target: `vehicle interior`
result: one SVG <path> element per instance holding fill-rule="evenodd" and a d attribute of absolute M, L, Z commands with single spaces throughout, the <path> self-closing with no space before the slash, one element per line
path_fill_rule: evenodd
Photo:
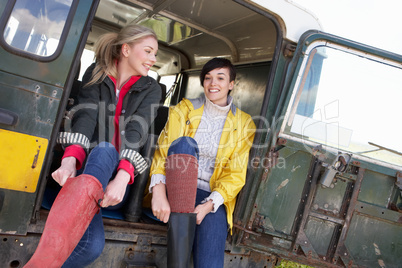
<path fill-rule="evenodd" d="M 118 0 L 78 1 L 64 0 L 42 1 L 21 0 L 19 8 L 7 25 L 0 51 L 3 60 L 0 72 L 2 97 L 0 103 L 1 109 L 14 116 L 4 128 L 2 140 L 19 135 L 13 147 L 2 146 L 2 157 L 14 164 L 23 161 L 25 169 L 3 166 L 2 173 L 9 172 L 10 183 L 0 186 L 0 230 L 3 235 L 4 259 L 12 259 L 10 267 L 19 267 L 22 255 L 29 256 L 42 233 L 49 209 L 60 188 L 50 174 L 60 166 L 63 150 L 55 141 L 58 132 L 66 130 L 69 125 L 84 71 L 93 62 L 96 42 L 103 33 L 117 32 L 125 25 L 137 23 L 151 28 L 157 33 L 159 47 L 157 62 L 149 73 L 161 86 L 163 99 L 156 110 L 157 114 L 141 153 L 150 165 L 158 137 L 167 120 L 168 108 L 177 104 L 184 98 L 196 98 L 203 93 L 199 78 L 202 66 L 213 57 L 225 57 L 236 65 L 237 75 L 232 95 L 235 106 L 251 115 L 257 127 L 248 165 L 246 183 L 238 196 L 234 216 L 233 234 L 227 238 L 225 262 L 229 267 L 273 267 L 281 257 L 320 267 L 389 267 L 400 262 L 402 194 L 401 147 L 397 117 L 401 93 L 401 56 L 384 51 L 315 29 L 316 19 L 291 1 L 235 0 Z M 149 169 L 136 177 L 127 191 L 124 201 L 114 208 L 103 209 L 106 243 L 103 253 L 92 267 L 120 267 L 123 262 L 129 267 L 166 267 L 167 226 L 153 219 L 149 209 L 143 206 L 144 193 L 149 177 Z M 48 18 L 56 25 L 63 15 L 66 22 L 73 17 L 67 36 L 58 28 L 58 38 L 35 29 L 49 28 Z M 95 12 L 91 13 L 94 2 L 100 2 Z M 17 1 L 3 1 L 9 8 Z M 36 15 L 26 19 L 29 8 Z M 93 20 L 90 25 L 86 22 L 88 13 Z M 315 24 L 310 24 L 301 18 L 310 18 Z M 62 48 L 57 54 L 49 48 Z M 21 151 L 28 157 L 21 159 Z M 293 20 L 285 19 L 290 13 Z"/>
<path fill-rule="evenodd" d="M 185 0 L 143 1 L 132 0 L 128 1 L 101 0 L 94 18 L 81 60 L 79 72 L 71 90 L 67 110 L 71 109 L 74 105 L 79 89 L 80 80 L 87 67 L 93 62 L 96 42 L 101 35 L 111 31 L 117 32 L 125 25 L 135 23 L 143 25 L 153 29 L 158 36 L 159 46 L 157 61 L 149 75 L 155 78 L 161 86 L 163 93 L 163 99 L 153 126 L 151 128 L 149 137 L 141 152 L 143 156 L 151 161 L 154 151 L 157 138 L 167 119 L 168 107 L 176 104 L 183 98 L 195 98 L 204 93 L 199 81 L 199 74 L 202 67 L 207 61 L 215 57 L 224 57 L 230 59 L 236 66 L 237 76 L 234 89 L 231 94 L 237 107 L 251 115 L 257 125 L 263 103 L 271 64 L 275 53 L 277 29 L 267 14 L 260 14 L 256 12 L 245 2 L 238 3 L 234 1 L 189 1 Z M 103 210 L 104 217 L 134 222 L 144 222 L 144 217 L 142 205 L 143 194 L 149 175 L 149 169 L 136 178 L 134 183 L 126 193 L 125 201 L 112 209 Z M 49 209 L 58 191 L 58 186 L 53 180 L 49 178 L 42 203 L 42 207 Z M 60 146 L 56 146 L 50 174 L 54 170 L 58 168 L 63 151 Z M 70 117 L 67 112 L 66 121 Z"/>

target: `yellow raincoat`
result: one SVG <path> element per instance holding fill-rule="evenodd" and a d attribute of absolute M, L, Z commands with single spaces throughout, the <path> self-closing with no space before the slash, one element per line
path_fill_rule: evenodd
<path fill-rule="evenodd" d="M 220 193 L 224 199 L 224 203 L 226 210 L 228 223 L 232 229 L 233 224 L 233 213 L 236 201 L 236 196 L 245 184 L 246 173 L 248 164 L 249 151 L 252 145 L 255 133 L 255 125 L 250 115 L 241 111 L 232 104 L 225 122 L 221 136 L 219 146 L 216 157 L 215 168 L 210 180 L 210 185 L 211 191 L 216 191 Z M 177 105 L 170 108 L 168 120 L 158 139 L 158 146 L 156 149 L 152 163 L 150 174 L 161 174 L 165 175 L 165 161 L 170 144 L 179 137 L 184 136 L 194 137 L 203 113 L 205 97 L 201 97 L 194 100 L 184 99 Z M 149 194 L 145 199 L 150 200 Z"/>

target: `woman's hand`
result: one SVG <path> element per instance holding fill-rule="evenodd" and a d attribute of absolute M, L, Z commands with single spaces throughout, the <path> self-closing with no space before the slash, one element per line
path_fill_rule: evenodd
<path fill-rule="evenodd" d="M 76 158 L 72 156 L 68 157 L 66 157 L 62 159 L 61 165 L 58 169 L 51 174 L 53 178 L 60 186 L 64 185 L 68 178 L 77 176 L 76 175 Z"/>
<path fill-rule="evenodd" d="M 213 204 L 212 200 L 210 200 L 206 202 L 206 203 L 198 205 L 193 212 L 197 214 L 196 218 L 196 222 L 199 226 L 207 214 L 214 210 L 213 209 L 214 204 Z"/>
<path fill-rule="evenodd" d="M 165 223 L 167 223 L 169 219 L 170 213 L 170 206 L 167 198 L 166 191 L 166 185 L 162 183 L 159 183 L 152 188 L 152 199 L 151 203 L 153 215 Z"/>
<path fill-rule="evenodd" d="M 106 188 L 105 192 L 104 197 L 101 203 L 100 202 L 101 207 L 105 207 L 117 205 L 118 204 L 123 200 L 127 186 L 127 185 L 130 180 L 130 174 L 126 171 L 123 169 L 119 169 L 115 178 L 111 181 L 110 182 Z"/>

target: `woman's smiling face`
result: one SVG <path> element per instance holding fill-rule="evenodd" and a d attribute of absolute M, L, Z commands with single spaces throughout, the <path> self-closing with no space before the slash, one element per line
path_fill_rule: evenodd
<path fill-rule="evenodd" d="M 123 49 L 127 49 L 123 52 L 125 52 L 128 58 L 128 65 L 131 75 L 136 75 L 147 76 L 150 69 L 156 62 L 156 56 L 158 49 L 158 44 L 154 37 L 145 37 L 139 42 L 131 46 L 127 46 Z"/>
<path fill-rule="evenodd" d="M 228 68 L 218 68 L 212 70 L 205 75 L 203 83 L 204 88 L 204 92 L 207 98 L 212 102 L 217 105 L 222 106 L 227 106 L 227 98 L 229 90 L 232 90 L 234 85 L 234 81 L 230 81 L 230 72 Z"/>

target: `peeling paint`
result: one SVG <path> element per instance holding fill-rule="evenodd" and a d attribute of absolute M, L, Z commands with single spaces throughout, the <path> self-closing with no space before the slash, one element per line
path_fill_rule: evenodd
<path fill-rule="evenodd" d="M 381 252 L 377 244 L 375 243 L 373 243 L 373 244 L 375 251 L 376 256 L 377 255 L 381 255 Z"/>
<path fill-rule="evenodd" d="M 10 234 L 15 235 L 13 234 L 17 234 L 17 231 L 5 231 L 5 232 L 1 229 L 0 228 L 0 233 Z"/>
<path fill-rule="evenodd" d="M 291 171 L 292 173 L 296 171 L 298 169 L 302 167 L 299 165 L 295 167 L 294 165 Z"/>
<path fill-rule="evenodd" d="M 381 252 L 378 245 L 375 243 L 373 243 L 374 248 L 375 250 L 375 254 L 378 256 L 382 255 L 381 254 Z M 379 258 L 378 263 L 381 268 L 385 268 L 386 266 L 383 260 L 381 258 L 380 260 Z"/>
<path fill-rule="evenodd" d="M 282 182 L 277 188 L 276 191 L 278 191 L 282 188 L 288 184 L 289 180 L 290 179 L 287 179 L 283 181 Z"/>

